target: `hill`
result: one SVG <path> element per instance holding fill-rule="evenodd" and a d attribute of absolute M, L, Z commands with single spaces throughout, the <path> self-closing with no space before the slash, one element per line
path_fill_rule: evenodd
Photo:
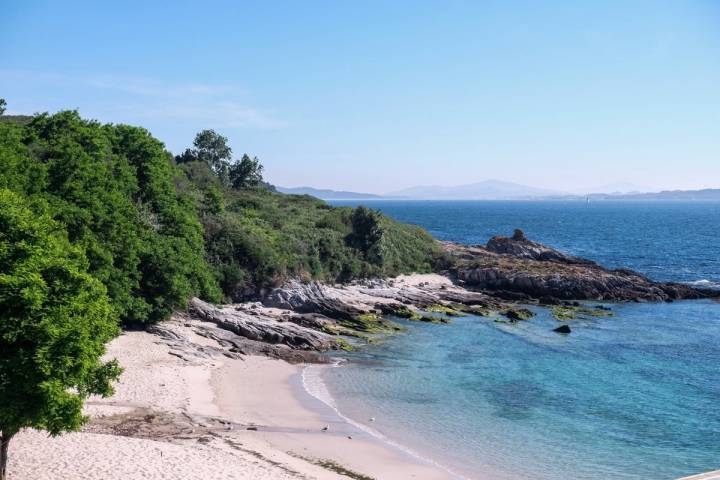
<path fill-rule="evenodd" d="M 379 195 L 364 193 L 344 191 L 339 191 L 327 189 L 318 189 L 311 187 L 285 187 L 275 186 L 276 190 L 282 193 L 296 195 L 309 195 L 320 199 L 331 200 L 344 200 L 367 199 L 375 199 L 388 198 Z"/>
<path fill-rule="evenodd" d="M 703 189 L 699 190 L 669 190 L 652 193 L 613 194 L 593 194 L 589 195 L 589 199 L 604 200 L 636 200 L 640 201 L 644 200 L 669 201 L 720 201 L 720 189 Z"/>
<path fill-rule="evenodd" d="M 486 180 L 481 182 L 454 186 L 416 186 L 389 193 L 388 195 L 405 197 L 413 199 L 446 199 L 469 200 L 505 200 L 528 199 L 556 195 L 560 192 L 497 180 Z"/>

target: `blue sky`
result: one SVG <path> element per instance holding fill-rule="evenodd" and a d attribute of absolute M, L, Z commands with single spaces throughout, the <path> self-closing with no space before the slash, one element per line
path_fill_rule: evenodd
<path fill-rule="evenodd" d="M 286 187 L 303 185 L 381 193 L 419 184 L 460 184 L 494 178 L 548 188 L 570 190 L 619 182 L 666 188 L 720 187 L 720 3 L 715 0 L 559 2 L 460 1 L 200 2 L 80 2 L 0 0 L 0 96 L 8 100 L 9 114 L 76 108 L 85 116 L 108 122 L 144 125 L 176 152 L 191 144 L 195 132 L 210 127 L 229 137 L 236 156 L 248 152 L 262 158 L 269 181 Z"/>

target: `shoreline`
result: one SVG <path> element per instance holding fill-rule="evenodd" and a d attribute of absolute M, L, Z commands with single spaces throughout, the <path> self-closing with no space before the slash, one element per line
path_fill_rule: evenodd
<path fill-rule="evenodd" d="M 472 480 L 472 479 L 433 459 L 425 456 L 409 447 L 386 436 L 368 425 L 351 418 L 341 413 L 321 376 L 323 370 L 329 368 L 342 368 L 342 364 L 334 364 L 330 365 L 307 365 L 301 366 L 301 372 L 291 381 L 300 383 L 302 390 L 298 395 L 308 396 L 333 411 L 335 415 L 343 421 L 366 434 L 390 448 L 395 449 L 415 461 L 443 470 L 454 480 Z M 319 385 L 310 386 L 308 380 L 308 370 L 312 370 L 314 379 Z"/>
<path fill-rule="evenodd" d="M 302 365 L 293 365 L 281 360 L 258 356 L 231 358 L 220 356 L 189 360 L 178 357 L 160 336 L 145 332 L 126 332 L 109 344 L 108 357 L 116 357 L 125 369 L 112 397 L 87 399 L 85 410 L 91 421 L 79 432 L 68 433 L 52 438 L 41 432 L 26 429 L 13 440 L 13 454 L 9 463 L 9 480 L 214 480 L 313 479 L 320 480 L 375 479 L 453 480 L 457 479 L 444 470 L 398 449 L 348 422 L 302 387 Z M 215 341 L 194 334 L 186 327 L 174 322 L 174 331 L 203 346 L 212 347 Z"/>
<path fill-rule="evenodd" d="M 408 479 L 457 480 L 465 478 L 453 474 L 430 460 L 415 455 L 386 439 L 379 437 L 343 415 L 331 406 L 311 394 L 303 385 L 303 370 L 313 365 L 290 365 L 281 361 L 249 356 L 243 363 L 250 361 L 250 366 L 230 362 L 214 373 L 213 388 L 219 399 L 220 408 L 224 415 L 232 420 L 242 418 L 257 426 L 255 434 L 274 447 L 291 455 L 315 462 L 329 460 L 367 478 L 380 479 Z M 238 389 L 243 383 L 255 392 L 254 397 L 238 398 Z M 241 375 L 244 380 L 236 383 L 226 381 L 230 377 L 237 378 Z M 255 371 L 248 374 L 249 367 Z"/>

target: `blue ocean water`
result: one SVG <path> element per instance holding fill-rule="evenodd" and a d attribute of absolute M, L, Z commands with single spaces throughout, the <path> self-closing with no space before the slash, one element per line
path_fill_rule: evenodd
<path fill-rule="evenodd" d="M 559 323 L 545 310 L 536 308 L 536 318 L 512 325 L 472 316 L 455 319 L 450 326 L 405 322 L 409 330 L 352 355 L 350 364 L 324 371 L 323 378 L 341 413 L 362 423 L 373 417 L 372 429 L 470 478 L 555 480 L 564 479 L 668 479 L 720 468 L 720 303 L 712 301 L 688 301 L 671 303 L 611 305 L 615 317 L 574 321 L 572 334 L 564 337 L 551 331 Z M 493 234 L 508 233 L 519 226 L 531 238 L 612 266 L 628 266 L 657 279 L 720 284 L 720 204 L 564 203 L 500 202 L 392 202 L 368 202 L 397 219 L 423 225 L 439 238 L 482 244 Z"/>

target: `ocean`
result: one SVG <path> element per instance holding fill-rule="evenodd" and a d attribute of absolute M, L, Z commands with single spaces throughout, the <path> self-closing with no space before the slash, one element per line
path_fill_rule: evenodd
<path fill-rule="evenodd" d="M 423 457 L 432 460 L 467 478 L 555 480 L 670 479 L 720 468 L 720 303 L 706 300 L 655 304 L 645 303 L 610 304 L 614 317 L 574 321 L 572 334 L 564 337 L 550 331 L 558 323 L 545 309 L 533 308 L 537 316 L 526 322 L 507 324 L 472 315 L 455 319 L 448 325 L 427 324 L 400 320 L 409 330 L 347 355 L 351 361 L 339 367 L 316 369 L 332 404 L 343 415 Z M 530 238 L 575 255 L 592 259 L 609 267 L 629 267 L 656 279 L 720 288 L 720 203 L 497 202 L 367 201 L 363 203 L 402 221 L 422 225 L 438 238 L 473 244 L 484 243 L 494 234 L 510 235 L 518 227 Z M 356 205 L 360 202 L 333 201 L 334 205 Z"/>

